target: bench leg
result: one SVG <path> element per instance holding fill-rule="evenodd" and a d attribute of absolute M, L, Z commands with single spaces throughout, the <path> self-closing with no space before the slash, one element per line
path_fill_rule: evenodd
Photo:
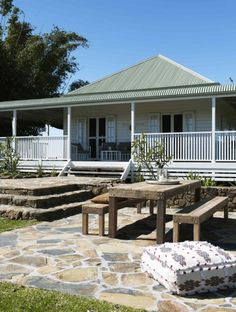
<path fill-rule="evenodd" d="M 104 236 L 104 223 L 105 219 L 104 218 L 104 214 L 100 214 L 102 215 L 99 215 L 99 234 L 100 236 Z"/>
<path fill-rule="evenodd" d="M 200 223 L 197 223 L 193 225 L 193 237 L 194 241 L 200 241 Z"/>
<path fill-rule="evenodd" d="M 179 242 L 179 230 L 180 224 L 176 222 L 173 222 L 173 242 Z"/>
<path fill-rule="evenodd" d="M 224 219 L 227 220 L 228 220 L 228 206 L 227 204 L 224 208 Z"/>
<path fill-rule="evenodd" d="M 141 211 L 144 206 L 145 208 L 146 202 L 147 201 L 143 201 L 141 202 L 136 205 L 137 209 L 137 213 L 141 214 Z"/>
<path fill-rule="evenodd" d="M 82 213 L 82 233 L 83 235 L 87 235 L 88 233 L 88 214 L 86 213 Z"/>
<path fill-rule="evenodd" d="M 151 200 L 149 202 L 149 213 L 152 214 L 154 213 L 154 202 L 155 201 Z"/>
<path fill-rule="evenodd" d="M 136 205 L 137 209 L 137 213 L 140 214 L 141 214 L 141 207 L 142 209 L 141 203 L 139 203 Z"/>

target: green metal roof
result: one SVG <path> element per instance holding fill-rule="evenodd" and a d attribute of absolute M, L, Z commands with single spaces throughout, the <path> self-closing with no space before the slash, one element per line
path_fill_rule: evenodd
<path fill-rule="evenodd" d="M 97 81 L 67 94 L 67 96 L 71 95 L 80 94 L 112 92 L 129 91 L 161 88 L 183 86 L 194 85 L 215 84 L 215 82 L 183 66 L 163 56 L 159 55 L 142 62 Z"/>
<path fill-rule="evenodd" d="M 36 108 L 53 107 L 64 107 L 69 105 L 73 105 L 77 106 L 82 105 L 89 105 L 110 103 L 115 102 L 115 103 L 124 102 L 130 103 L 132 101 L 158 100 L 167 99 L 173 99 L 195 97 L 204 97 L 224 95 L 236 95 L 236 85 L 210 85 L 206 86 L 196 86 L 182 87 L 170 88 L 156 89 L 132 91 L 120 92 L 113 92 L 93 94 L 79 94 L 71 96 L 66 96 L 55 98 L 50 98 L 31 100 L 12 101 L 0 102 L 0 111 L 6 110 L 10 110 L 19 108 L 24 109 Z"/>
<path fill-rule="evenodd" d="M 114 74 L 108 77 L 69 93 L 67 95 L 55 98 L 50 98 L 26 100 L 0 102 L 0 111 L 4 111 L 16 109 L 26 109 L 52 107 L 65 107 L 69 105 L 88 105 L 125 102 L 152 100 L 173 99 L 195 97 L 205 97 L 221 95 L 231 95 L 236 96 L 236 85 L 221 85 L 190 70 L 164 57 L 159 55 L 129 68 Z"/>

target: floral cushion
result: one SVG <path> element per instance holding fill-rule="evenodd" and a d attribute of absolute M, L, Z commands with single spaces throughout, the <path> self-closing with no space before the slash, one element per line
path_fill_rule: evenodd
<path fill-rule="evenodd" d="M 236 287 L 236 257 L 218 247 L 206 242 L 196 241 L 184 241 L 186 242 L 174 243 L 166 243 L 161 245 L 146 247 L 144 250 L 141 261 L 141 266 L 142 270 L 167 288 L 170 292 L 183 295 L 199 293 L 210 291 L 215 291 L 218 289 L 224 289 L 230 287 Z"/>

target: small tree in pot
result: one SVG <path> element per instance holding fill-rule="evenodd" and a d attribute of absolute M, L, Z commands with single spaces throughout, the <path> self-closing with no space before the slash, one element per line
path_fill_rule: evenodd
<path fill-rule="evenodd" d="M 160 141 L 154 140 L 148 145 L 148 136 L 142 133 L 139 137 L 134 140 L 131 147 L 135 162 L 137 163 L 139 172 L 143 175 L 144 171 L 152 180 L 160 180 L 168 177 L 165 174 L 163 168 L 168 165 L 168 163 L 172 160 L 172 156 L 168 155 L 167 157 L 164 145 Z"/>

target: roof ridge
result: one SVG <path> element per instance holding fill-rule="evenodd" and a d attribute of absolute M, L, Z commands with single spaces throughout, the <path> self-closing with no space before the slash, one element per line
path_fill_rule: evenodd
<path fill-rule="evenodd" d="M 114 76 L 120 73 L 130 69 L 131 68 L 141 65 L 141 64 L 151 60 L 155 58 L 157 58 L 161 56 L 160 54 L 153 56 L 139 62 L 133 65 L 131 65 L 122 69 L 118 71 L 108 75 L 93 82 L 89 84 L 66 94 L 65 96 L 68 95 L 72 95 L 74 93 L 78 92 L 78 90 L 86 89 L 86 88 L 99 82 L 106 79 Z M 163 55 L 162 57 L 164 57 Z"/>

